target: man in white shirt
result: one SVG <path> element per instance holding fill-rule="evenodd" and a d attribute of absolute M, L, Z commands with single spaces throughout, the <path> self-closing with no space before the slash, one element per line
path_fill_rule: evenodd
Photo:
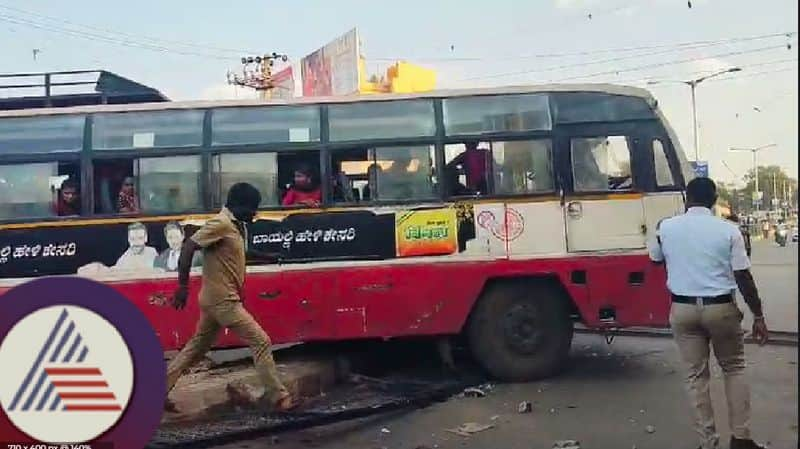
<path fill-rule="evenodd" d="M 141 270 L 152 271 L 154 261 L 158 254 L 154 247 L 146 246 L 148 239 L 147 229 L 142 223 L 136 222 L 128 226 L 128 238 L 129 248 L 119 258 L 114 266 L 115 269 L 130 270 Z"/>
<path fill-rule="evenodd" d="M 672 295 L 673 302 L 670 315 L 670 322 L 680 354 L 688 370 L 686 381 L 691 401 L 696 413 L 695 427 L 701 439 L 701 449 L 717 449 L 719 445 L 709 388 L 709 355 L 711 346 L 723 372 L 731 431 L 730 449 L 764 449 L 750 438 L 750 390 L 745 375 L 743 332 L 741 325 L 743 315 L 735 303 L 734 294 L 737 286 L 754 316 L 753 337 L 762 345 L 766 343 L 768 335 L 756 286 L 749 270 L 750 264 L 741 232 L 735 225 L 714 216 L 711 210 L 717 199 L 716 186 L 709 178 L 696 178 L 687 185 L 687 213 L 664 220 L 657 227 L 656 240 L 649 243 L 650 258 L 656 262 L 665 262 L 667 271 L 667 286 Z"/>

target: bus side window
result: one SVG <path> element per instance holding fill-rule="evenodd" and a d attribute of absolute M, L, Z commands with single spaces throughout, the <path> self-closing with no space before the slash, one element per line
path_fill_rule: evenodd
<path fill-rule="evenodd" d="M 212 204 L 218 208 L 224 205 L 227 193 L 231 186 L 238 182 L 248 182 L 257 188 L 261 194 L 262 198 L 261 207 L 280 206 L 281 195 L 279 190 L 278 175 L 278 154 L 274 153 L 267 153 L 217 154 L 212 158 Z"/>
<path fill-rule="evenodd" d="M 653 139 L 652 144 L 656 182 L 656 187 L 671 187 L 676 185 L 670 167 L 663 142 L 658 139 Z"/>
<path fill-rule="evenodd" d="M 332 190 L 335 203 L 351 203 L 359 198 L 363 201 L 390 201 L 431 200 L 436 197 L 436 188 L 434 147 L 430 145 L 414 146 L 363 148 L 347 149 L 334 151 L 332 157 L 332 166 L 335 173 L 338 169 L 337 179 Z M 342 191 L 337 193 L 336 187 L 340 185 Z"/>
<path fill-rule="evenodd" d="M 570 142 L 574 190 L 580 192 L 632 190 L 631 154 L 628 138 L 623 136 L 601 136 L 586 138 L 573 138 Z"/>
<path fill-rule="evenodd" d="M 134 175 L 135 160 L 127 159 L 101 159 L 94 161 L 94 193 L 95 203 L 94 208 L 96 213 L 105 214 L 131 214 L 139 212 L 140 208 L 139 195 L 139 187 L 137 179 Z"/>
<path fill-rule="evenodd" d="M 58 162 L 46 162 L 44 163 L 35 163 L 0 165 L 0 219 L 5 220 L 21 218 L 28 218 L 51 217 L 56 216 L 54 203 L 58 195 L 58 189 L 64 180 L 58 174 Z"/>
<path fill-rule="evenodd" d="M 494 187 L 494 194 L 505 195 L 534 194 L 554 191 L 555 187 L 551 158 L 552 154 L 552 143 L 550 139 L 537 139 L 535 140 L 511 141 L 499 141 L 491 142 L 491 146 Z"/>
<path fill-rule="evenodd" d="M 134 162 L 134 175 L 139 185 L 138 194 L 141 211 L 145 213 L 179 213 L 200 210 L 202 209 L 201 185 L 202 181 L 201 170 L 201 160 L 199 155 L 179 156 L 144 158 L 139 159 Z"/>
<path fill-rule="evenodd" d="M 491 151 L 488 142 L 467 141 L 463 143 L 445 145 L 445 165 L 444 169 L 445 185 L 447 196 L 476 196 L 488 194 L 489 176 L 492 170 L 491 157 Z"/>
<path fill-rule="evenodd" d="M 430 145 L 408 147 L 379 147 L 372 150 L 374 157 L 374 182 L 376 186 L 374 200 L 385 201 L 432 200 L 436 195 L 434 157 L 434 147 Z"/>

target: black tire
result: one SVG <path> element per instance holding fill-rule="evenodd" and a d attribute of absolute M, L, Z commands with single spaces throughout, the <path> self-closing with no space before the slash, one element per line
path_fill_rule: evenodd
<path fill-rule="evenodd" d="M 566 298 L 557 288 L 546 283 L 526 281 L 522 282 L 507 282 L 491 286 L 478 301 L 471 315 L 467 330 L 467 335 L 471 351 L 476 360 L 494 377 L 502 381 L 521 382 L 546 378 L 558 373 L 563 367 L 568 357 L 573 333 L 573 326 Z"/>

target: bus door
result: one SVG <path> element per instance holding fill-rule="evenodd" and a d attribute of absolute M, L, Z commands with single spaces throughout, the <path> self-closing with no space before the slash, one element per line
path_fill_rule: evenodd
<path fill-rule="evenodd" d="M 564 186 L 564 214 L 568 252 L 578 252 L 640 249 L 646 247 L 646 227 L 639 170 L 643 163 L 640 148 L 643 143 L 635 125 L 622 125 L 618 124 L 569 126 L 559 140 L 562 159 L 561 167 Z"/>

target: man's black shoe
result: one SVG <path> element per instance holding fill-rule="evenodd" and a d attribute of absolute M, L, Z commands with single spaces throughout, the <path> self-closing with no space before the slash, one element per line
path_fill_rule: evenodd
<path fill-rule="evenodd" d="M 751 439 L 739 439 L 732 436 L 730 442 L 730 449 L 766 449 L 766 447 L 756 443 Z"/>

